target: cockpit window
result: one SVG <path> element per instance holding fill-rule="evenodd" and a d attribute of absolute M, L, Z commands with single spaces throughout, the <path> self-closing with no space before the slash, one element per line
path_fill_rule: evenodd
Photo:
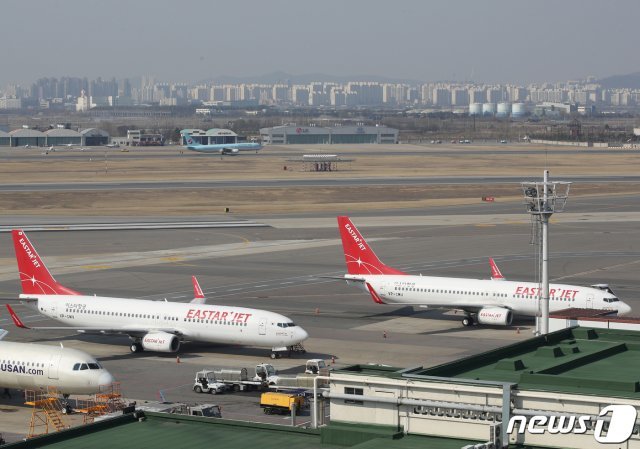
<path fill-rule="evenodd" d="M 76 363 L 75 365 L 74 363 L 73 370 L 75 371 L 79 370 L 81 365 L 81 363 Z"/>
<path fill-rule="evenodd" d="M 97 370 L 101 368 L 100 367 L 98 363 L 88 363 L 89 369 L 93 370 Z"/>
<path fill-rule="evenodd" d="M 619 302 L 619 299 L 616 297 L 612 297 L 608 298 L 604 298 L 604 302 L 611 303 L 615 302 Z"/>
<path fill-rule="evenodd" d="M 85 370 L 89 369 L 87 364 L 86 363 L 82 363 L 80 367 L 80 370 Z"/>
<path fill-rule="evenodd" d="M 296 325 L 292 322 L 288 322 L 290 323 L 277 323 L 277 326 L 283 328 L 291 327 L 295 327 Z"/>

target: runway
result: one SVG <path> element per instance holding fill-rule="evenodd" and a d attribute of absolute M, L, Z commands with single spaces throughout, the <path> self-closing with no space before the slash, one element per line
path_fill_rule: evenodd
<path fill-rule="evenodd" d="M 92 182 L 88 181 L 76 182 L 13 184 L 8 183 L 0 184 L 0 192 L 77 191 L 158 190 L 203 189 L 244 188 L 272 188 L 295 187 L 340 187 L 425 185 L 514 184 L 520 186 L 521 182 L 526 181 L 523 177 L 507 176 L 474 176 L 442 177 L 435 176 L 431 177 L 409 177 L 371 178 L 367 177 L 353 178 L 309 179 L 237 180 L 177 181 L 163 180 L 159 181 L 115 182 Z M 640 183 L 640 176 L 563 176 L 563 181 L 590 183 Z"/>

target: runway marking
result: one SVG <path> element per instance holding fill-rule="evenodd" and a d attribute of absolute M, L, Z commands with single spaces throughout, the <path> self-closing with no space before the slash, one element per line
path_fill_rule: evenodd
<path fill-rule="evenodd" d="M 99 270 L 112 269 L 113 267 L 109 265 L 84 265 L 82 268 L 89 270 Z"/>
<path fill-rule="evenodd" d="M 254 287 L 256 288 L 266 287 L 270 286 L 265 284 L 263 285 L 258 285 Z"/>
<path fill-rule="evenodd" d="M 184 260 L 184 258 L 179 256 L 169 256 L 167 257 L 161 257 L 160 260 L 164 260 L 170 262 L 180 262 Z"/>

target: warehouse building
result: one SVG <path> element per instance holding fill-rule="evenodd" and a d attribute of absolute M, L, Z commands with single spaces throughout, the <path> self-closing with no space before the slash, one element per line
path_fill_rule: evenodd
<path fill-rule="evenodd" d="M 10 138 L 11 140 L 10 134 L 1 130 L 0 131 L 0 146 L 9 146 L 10 144 Z"/>
<path fill-rule="evenodd" d="M 262 143 L 266 145 L 273 144 L 390 144 L 396 144 L 398 141 L 398 130 L 384 126 L 340 126 L 332 127 L 284 125 L 268 128 L 262 128 L 260 132 Z"/>

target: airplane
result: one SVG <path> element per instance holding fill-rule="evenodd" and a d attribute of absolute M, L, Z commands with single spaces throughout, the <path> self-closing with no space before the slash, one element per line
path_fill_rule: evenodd
<path fill-rule="evenodd" d="M 540 292 L 539 283 L 505 280 L 492 258 L 492 280 L 410 275 L 382 263 L 349 218 L 345 216 L 339 216 L 338 221 L 348 273 L 343 277 L 349 285 L 354 285 L 370 294 L 374 302 L 381 304 L 394 304 L 415 305 L 431 308 L 440 308 L 461 310 L 465 313 L 462 323 L 466 327 L 476 323 L 481 324 L 509 326 L 512 322 L 514 315 L 525 316 L 536 316 L 538 312 L 538 299 Z M 619 300 L 607 284 L 597 284 L 589 287 L 561 284 L 550 284 L 550 312 L 568 308 L 588 308 L 616 310 L 619 316 L 631 312 L 630 306 Z"/>
<path fill-rule="evenodd" d="M 240 152 L 249 151 L 254 151 L 257 153 L 262 147 L 261 143 L 253 142 L 232 143 L 222 144 L 216 144 L 206 145 L 197 143 L 190 134 L 184 134 L 184 138 L 186 143 L 186 148 L 193 151 L 205 153 L 217 153 L 221 155 L 235 155 Z"/>
<path fill-rule="evenodd" d="M 109 144 L 105 145 L 105 147 L 110 148 L 119 148 L 120 146 L 120 145 L 116 143 L 111 143 L 113 144 Z"/>
<path fill-rule="evenodd" d="M 178 351 L 181 343 L 185 340 L 272 348 L 271 358 L 278 358 L 282 352 L 305 352 L 301 343 L 308 338 L 308 333 L 285 316 L 270 311 L 232 306 L 206 305 L 203 293 L 195 277 L 192 278 L 195 296 L 191 303 L 182 303 L 85 295 L 60 284 L 55 280 L 23 231 L 14 229 L 12 233 L 22 290 L 19 299 L 29 307 L 67 326 L 63 327 L 27 327 L 11 309 L 11 316 L 16 326 L 25 329 L 69 329 L 88 334 L 127 334 L 131 340 L 130 351 L 135 353 L 143 350 L 168 353 Z"/>
<path fill-rule="evenodd" d="M 82 351 L 70 348 L 40 344 L 0 341 L 0 387 L 30 390 L 46 390 L 50 387 L 55 387 L 59 393 L 64 395 L 75 394 L 92 394 L 100 392 L 100 387 L 113 384 L 114 380 L 113 376 L 105 369 L 90 355 Z M 0 340 L 9 333 L 5 330 L 0 329 Z"/>

